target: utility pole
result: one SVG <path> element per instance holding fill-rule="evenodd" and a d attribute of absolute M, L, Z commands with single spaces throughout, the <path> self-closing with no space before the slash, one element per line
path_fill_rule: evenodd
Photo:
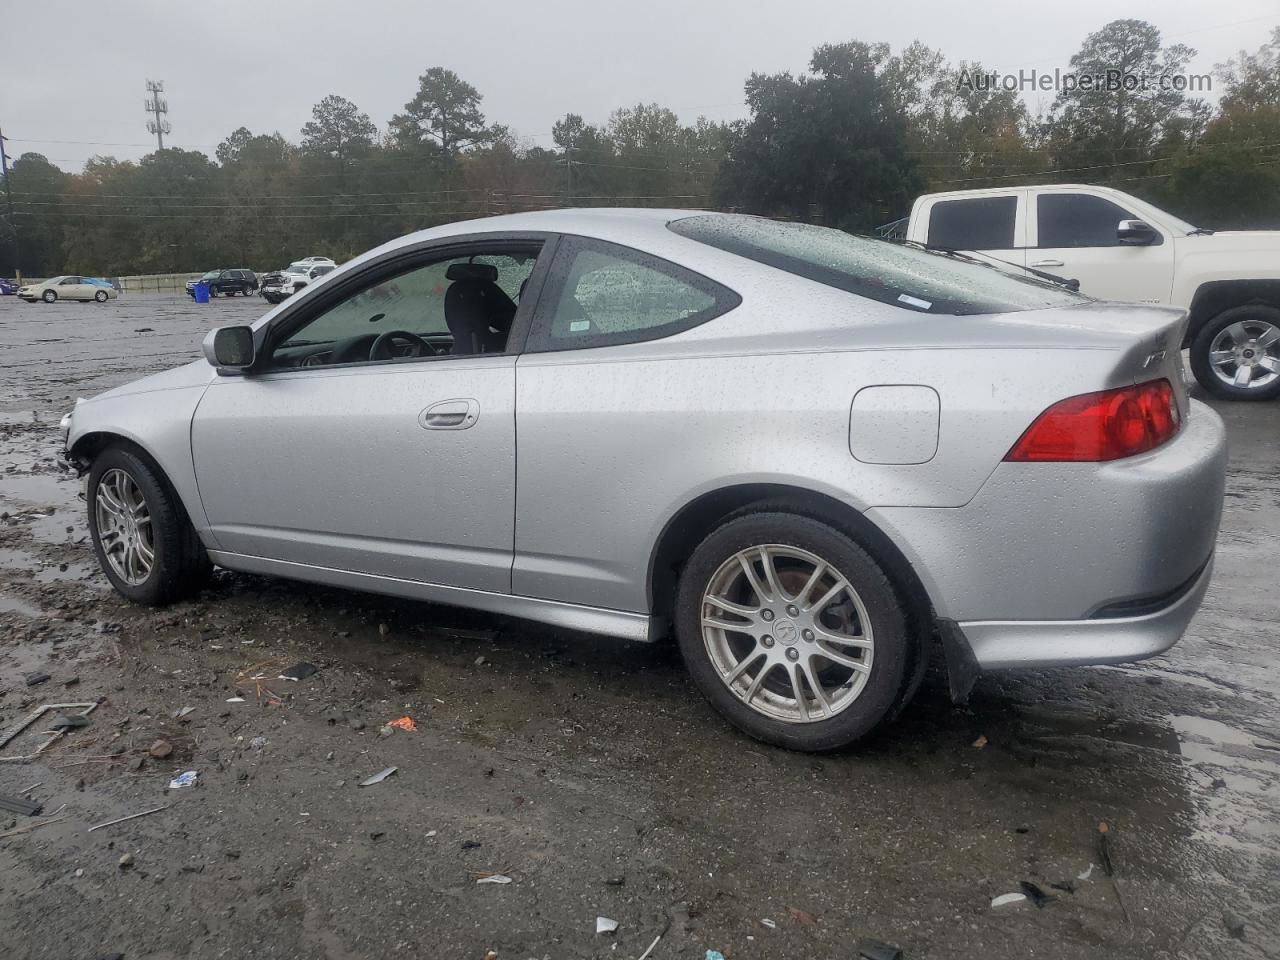
<path fill-rule="evenodd" d="M 6 139 L 0 130 L 0 171 L 3 175 L 6 197 L 9 223 L 13 233 L 15 278 L 21 286 L 20 249 L 18 228 L 14 213 L 11 186 L 11 180 L 7 160 L 7 153 L 4 146 Z"/>
<path fill-rule="evenodd" d="M 163 136 L 171 131 L 171 126 L 164 117 L 168 111 L 167 101 L 160 96 L 164 89 L 164 82 L 147 79 L 146 88 L 150 95 L 144 102 L 145 110 L 155 117 L 147 122 L 147 130 L 156 135 L 159 150 L 164 150 Z"/>
<path fill-rule="evenodd" d="M 566 146 L 567 193 L 567 198 L 570 205 L 572 205 L 573 187 L 572 173 L 573 167 L 572 152 L 573 146 Z"/>

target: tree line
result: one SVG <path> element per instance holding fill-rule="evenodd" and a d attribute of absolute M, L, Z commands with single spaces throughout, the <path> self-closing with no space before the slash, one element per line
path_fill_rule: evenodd
<path fill-rule="evenodd" d="M 1189 91 L 1165 88 L 1059 89 L 1048 109 L 1034 116 L 1017 92 L 971 79 L 988 74 L 981 63 L 958 61 L 917 42 L 895 53 L 886 45 L 856 41 L 820 46 L 803 73 L 753 74 L 744 82 L 749 118 L 726 124 L 699 117 L 691 126 L 657 103 L 617 109 L 600 125 L 569 112 L 554 125 L 549 145 L 536 144 L 485 118 L 482 93 L 448 68 L 426 69 L 412 98 L 380 129 L 358 106 L 335 94 L 317 102 L 297 141 L 239 127 L 210 156 L 200 151 L 166 147 L 133 162 L 98 155 L 78 173 L 66 173 L 37 153 L 23 153 L 10 168 L 15 221 L 0 220 L 0 275 L 78 273 L 107 276 L 242 266 L 268 270 L 305 255 L 326 254 L 341 260 L 409 231 L 459 219 L 568 206 L 648 206 L 730 209 L 865 231 L 904 215 L 919 192 L 1053 182 L 1105 183 L 1142 196 L 1193 223 L 1219 228 L 1280 227 L 1280 32 L 1279 26 L 1261 46 L 1214 68 L 1220 96 L 1216 108 Z M 1185 45 L 1164 45 L 1158 29 L 1142 20 L 1115 20 L 1087 37 L 1069 65 L 1078 74 L 1114 71 L 1150 77 L 1179 74 L 1196 53 Z M 22 261 L 14 262 L 16 226 Z"/>

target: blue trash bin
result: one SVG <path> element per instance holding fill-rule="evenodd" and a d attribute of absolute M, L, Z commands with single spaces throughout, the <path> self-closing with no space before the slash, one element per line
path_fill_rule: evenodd
<path fill-rule="evenodd" d="M 195 285 L 194 292 L 194 299 L 196 303 L 208 303 L 210 299 L 210 288 L 208 282 L 199 282 Z"/>

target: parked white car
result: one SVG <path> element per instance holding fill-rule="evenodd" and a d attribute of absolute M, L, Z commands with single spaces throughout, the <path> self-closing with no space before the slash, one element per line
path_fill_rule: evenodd
<path fill-rule="evenodd" d="M 1280 396 L 1280 231 L 1216 231 L 1199 228 L 1137 198 L 1107 187 L 1059 184 L 930 194 L 916 199 L 906 230 L 906 240 L 934 247 L 980 252 L 1030 272 L 1040 271 L 1079 281 L 1081 292 L 1097 299 L 1175 305 L 1190 311 L 1185 342 L 1197 380 L 1210 392 L 1228 399 L 1268 399 Z"/>
<path fill-rule="evenodd" d="M 306 286 L 312 281 L 337 269 L 332 261 L 325 261 L 318 258 L 310 258 L 290 264 L 284 270 L 265 276 L 259 292 L 270 304 L 278 304 Z"/>
<path fill-rule="evenodd" d="M 60 299 L 104 302 L 118 297 L 118 291 L 106 281 L 82 276 L 57 276 L 39 283 L 27 285 L 18 289 L 17 296 L 28 302 L 42 301 L 48 303 L 53 303 Z"/>

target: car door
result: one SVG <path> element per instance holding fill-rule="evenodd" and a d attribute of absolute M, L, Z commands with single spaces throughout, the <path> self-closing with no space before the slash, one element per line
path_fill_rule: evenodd
<path fill-rule="evenodd" d="M 1099 299 L 1153 303 L 1169 302 L 1173 279 L 1174 244 L 1158 225 L 1150 224 L 1155 231 L 1155 242 L 1147 245 L 1127 245 L 1118 239 L 1117 229 L 1121 220 L 1143 219 L 1108 198 L 1083 192 L 1035 190 L 1032 241 L 1034 248 L 1028 251 L 1028 266 L 1080 281 L 1080 292 Z"/>
<path fill-rule="evenodd" d="M 515 362 L 525 321 L 518 293 L 536 264 L 541 241 L 503 241 L 469 247 L 425 251 L 409 263 L 377 261 L 315 297 L 303 298 L 265 332 L 259 365 L 246 375 L 218 377 L 200 402 L 192 423 L 193 461 L 206 518 L 218 548 L 231 553 L 372 575 L 509 593 L 515 505 Z M 512 305 L 511 330 L 499 351 L 465 355 L 451 353 L 456 263 L 473 273 L 489 272 Z M 370 359 L 376 343 L 384 353 Z"/>
<path fill-rule="evenodd" d="M 933 246 L 982 253 L 981 259 L 994 259 L 1018 268 L 1024 267 L 1026 262 L 1026 190 L 1011 190 L 997 194 L 936 200 L 927 211 L 927 243 Z"/>
<path fill-rule="evenodd" d="M 92 288 L 83 277 L 71 276 L 62 280 L 57 291 L 60 299 L 84 300 L 92 296 Z"/>

